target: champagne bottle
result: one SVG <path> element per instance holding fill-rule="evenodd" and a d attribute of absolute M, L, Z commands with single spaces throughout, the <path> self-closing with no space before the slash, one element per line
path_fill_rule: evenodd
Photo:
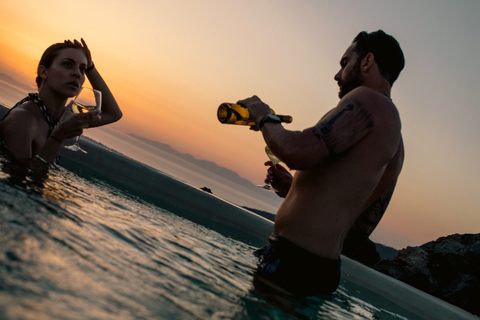
<path fill-rule="evenodd" d="M 219 121 L 224 124 L 232 124 L 239 125 L 254 126 L 255 124 L 249 117 L 249 112 L 247 108 L 237 104 L 229 103 L 222 103 L 218 108 L 217 112 L 217 116 Z M 275 115 L 280 118 L 281 122 L 291 123 L 293 119 L 291 116 L 285 115 Z M 272 114 L 276 113 L 272 110 L 270 110 Z"/>

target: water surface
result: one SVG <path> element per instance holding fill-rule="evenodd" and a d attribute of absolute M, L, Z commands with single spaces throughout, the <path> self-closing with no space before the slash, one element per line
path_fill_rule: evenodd
<path fill-rule="evenodd" d="M 31 176 L 12 173 L 11 167 L 3 161 L 0 176 L 0 274 L 0 319 L 303 319 L 416 319 L 412 315 L 364 289 L 343 280 L 337 293 L 332 296 L 319 296 L 300 300 L 277 294 L 266 295 L 255 290 L 252 283 L 255 262 L 252 252 L 256 248 L 225 236 L 192 222 L 96 179 L 85 179 L 63 168 L 52 170 L 44 181 Z"/>

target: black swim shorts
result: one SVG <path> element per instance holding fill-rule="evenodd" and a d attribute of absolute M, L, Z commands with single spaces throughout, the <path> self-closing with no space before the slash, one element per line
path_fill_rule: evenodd
<path fill-rule="evenodd" d="M 318 293 L 325 294 L 331 293 L 335 291 L 339 285 L 340 279 L 341 259 L 329 259 L 318 256 L 309 252 L 286 239 L 273 233 L 269 238 L 269 243 L 260 249 L 255 251 L 254 255 L 259 258 L 255 277 L 262 277 L 287 290 L 294 294 L 309 295 L 313 295 Z"/>

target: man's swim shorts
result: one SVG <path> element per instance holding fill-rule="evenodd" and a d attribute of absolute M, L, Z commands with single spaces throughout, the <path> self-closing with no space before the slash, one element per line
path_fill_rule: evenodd
<path fill-rule="evenodd" d="M 295 294 L 306 295 L 313 295 L 318 293 L 327 294 L 335 291 L 339 285 L 340 279 L 341 259 L 329 259 L 318 256 L 309 252 L 286 239 L 273 233 L 269 238 L 269 243 L 260 249 L 255 251 L 254 255 L 259 258 L 255 277 L 261 277 Z"/>

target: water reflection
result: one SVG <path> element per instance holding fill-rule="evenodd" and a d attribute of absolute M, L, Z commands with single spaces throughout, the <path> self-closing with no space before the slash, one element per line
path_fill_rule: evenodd
<path fill-rule="evenodd" d="M 304 298 L 293 297 L 281 292 L 263 291 L 252 283 L 255 260 L 252 252 L 255 248 L 222 235 L 112 187 L 103 181 L 84 179 L 60 167 L 51 169 L 43 176 L 15 166 L 10 162 L 2 158 L 0 176 L 0 296 L 0 319 L 36 318 L 51 319 L 79 318 L 84 319 L 297 319 L 401 319 L 356 297 L 358 289 L 342 283 L 340 291 L 330 297 L 320 296 Z"/>

